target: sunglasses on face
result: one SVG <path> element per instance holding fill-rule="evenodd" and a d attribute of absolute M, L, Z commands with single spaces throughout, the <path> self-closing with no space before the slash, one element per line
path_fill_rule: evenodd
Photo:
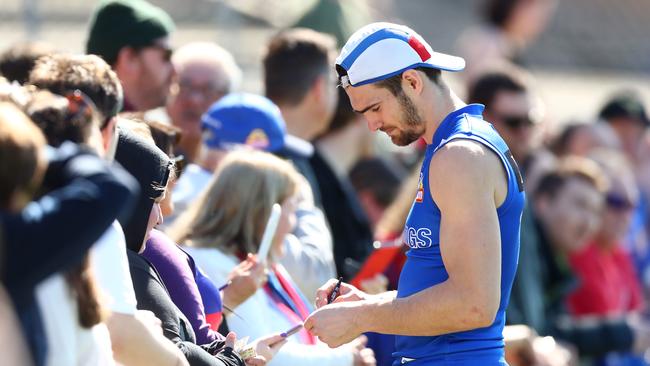
<path fill-rule="evenodd" d="M 527 116 L 517 116 L 511 115 L 513 116 L 502 116 L 500 118 L 507 127 L 511 129 L 519 129 L 523 127 L 530 127 L 534 125 L 534 122 Z"/>
<path fill-rule="evenodd" d="M 171 58 L 173 54 L 173 49 L 172 49 L 167 46 L 162 45 L 153 43 L 155 44 L 152 44 L 136 48 L 136 50 L 140 51 L 148 48 L 152 48 L 161 51 L 162 55 L 162 58 L 164 62 L 171 62 Z"/>
<path fill-rule="evenodd" d="M 606 194 L 605 201 L 608 208 L 618 211 L 627 211 L 632 209 L 635 207 L 634 203 L 630 202 L 630 200 L 622 195 L 615 193 L 610 192 Z"/>

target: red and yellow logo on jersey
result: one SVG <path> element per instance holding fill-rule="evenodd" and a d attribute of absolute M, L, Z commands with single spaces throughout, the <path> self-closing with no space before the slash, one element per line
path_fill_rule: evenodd
<path fill-rule="evenodd" d="M 418 186 L 418 190 L 417 190 L 415 202 L 418 203 L 422 203 L 424 198 L 423 176 L 423 175 L 421 172 L 420 174 Z"/>

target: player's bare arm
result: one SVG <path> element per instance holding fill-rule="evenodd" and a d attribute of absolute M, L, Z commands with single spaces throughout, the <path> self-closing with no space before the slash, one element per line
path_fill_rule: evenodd
<path fill-rule="evenodd" d="M 500 300 L 501 255 L 499 225 L 496 210 L 506 197 L 507 185 L 503 166 L 498 157 L 487 148 L 476 142 L 465 140 L 448 142 L 432 159 L 430 173 L 430 187 L 432 196 L 442 212 L 440 244 L 442 255 L 450 279 L 406 298 L 398 299 L 368 300 L 375 302 L 359 314 L 358 323 L 369 325 L 367 331 L 417 336 L 424 335 L 431 336 L 488 326 L 493 322 Z"/>

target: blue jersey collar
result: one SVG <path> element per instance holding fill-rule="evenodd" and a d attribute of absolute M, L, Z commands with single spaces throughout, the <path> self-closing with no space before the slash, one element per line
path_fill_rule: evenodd
<path fill-rule="evenodd" d="M 475 116 L 482 119 L 482 114 L 485 106 L 481 104 L 469 104 L 448 114 L 443 120 L 438 127 L 434 135 L 430 146 L 438 146 L 442 140 L 448 137 L 455 125 L 455 122 L 461 115 L 466 114 Z"/>

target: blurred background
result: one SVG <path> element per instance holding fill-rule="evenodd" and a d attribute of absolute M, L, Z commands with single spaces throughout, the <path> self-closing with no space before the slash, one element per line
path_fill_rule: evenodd
<path fill-rule="evenodd" d="M 517 61 L 531 71 L 537 80 L 537 89 L 546 106 L 547 126 L 551 130 L 568 120 L 590 120 L 612 93 L 623 88 L 637 90 L 646 103 L 650 100 L 650 0 L 559 0 L 550 15 L 547 24 L 519 55 Z M 173 46 L 179 46 L 195 40 L 215 41 L 233 53 L 238 63 L 244 70 L 243 91 L 261 92 L 260 65 L 261 54 L 268 39 L 278 29 L 293 25 L 317 5 L 317 0 L 151 0 L 154 4 L 160 6 L 171 14 L 178 27 L 172 38 Z M 352 22 L 389 21 L 407 24 L 417 31 L 438 51 L 452 53 L 458 49 L 458 37 L 465 31 L 480 24 L 483 0 L 405 0 L 347 0 L 346 5 L 347 17 Z M 82 52 L 86 39 L 89 17 L 98 1 L 76 0 L 3 0 L 0 11 L 0 50 L 22 40 L 45 40 L 65 51 Z M 453 85 L 458 75 L 447 75 Z M 463 88 L 456 87 L 457 92 L 463 95 Z"/>

